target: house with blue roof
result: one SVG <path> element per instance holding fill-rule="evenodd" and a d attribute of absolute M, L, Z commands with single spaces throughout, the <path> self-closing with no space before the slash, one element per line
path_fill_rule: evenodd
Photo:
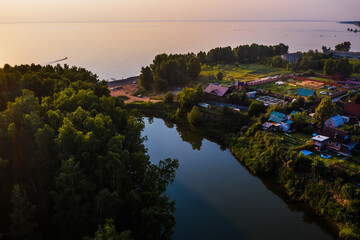
<path fill-rule="evenodd" d="M 291 129 L 291 124 L 294 123 L 290 120 L 289 120 L 288 116 L 282 113 L 275 111 L 273 111 L 270 116 L 268 121 L 270 124 L 274 124 L 276 125 L 280 124 L 281 129 L 284 131 L 289 131 L 290 127 Z"/>
<path fill-rule="evenodd" d="M 334 116 L 326 120 L 324 124 L 324 127 L 331 127 L 336 128 L 344 124 L 344 120 L 342 116 L 338 115 L 336 116 Z"/>
<path fill-rule="evenodd" d="M 273 111 L 270 116 L 269 119 L 269 121 L 279 123 L 279 124 L 283 121 L 289 120 L 288 119 L 285 114 L 275 111 Z"/>
<path fill-rule="evenodd" d="M 313 90 L 303 88 L 299 88 L 297 94 L 299 96 L 301 96 L 307 98 L 311 96 L 316 96 L 316 92 Z"/>

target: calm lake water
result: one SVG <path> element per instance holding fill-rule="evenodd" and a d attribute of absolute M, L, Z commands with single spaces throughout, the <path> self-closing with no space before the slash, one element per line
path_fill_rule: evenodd
<path fill-rule="evenodd" d="M 142 135 L 149 138 L 145 143 L 152 162 L 157 163 L 161 159 L 169 157 L 179 159 L 180 166 L 176 174 L 176 179 L 173 185 L 169 186 L 167 193 L 172 200 L 176 200 L 176 219 L 177 223 L 173 239 L 215 239 L 240 239 L 244 240 L 251 239 L 281 239 L 304 240 L 335 239 L 333 231 L 329 225 L 323 223 L 300 204 L 291 202 L 279 191 L 274 187 L 250 174 L 235 158 L 228 149 L 221 148 L 218 144 L 205 139 L 191 131 L 181 129 L 160 119 L 155 118 L 150 121 L 145 118 L 145 128 Z"/>
<path fill-rule="evenodd" d="M 207 51 L 213 48 L 223 46 L 230 46 L 235 47 L 239 45 L 255 43 L 269 45 L 284 43 L 290 46 L 290 51 L 306 51 L 310 49 L 320 49 L 323 45 L 334 48 L 336 44 L 346 41 L 351 41 L 351 50 L 360 52 L 360 33 L 356 34 L 345 29 L 357 27 L 353 25 L 347 25 L 334 22 L 86 22 L 82 23 L 26 23 L 0 24 L 0 66 L 6 63 L 13 64 L 32 63 L 45 64 L 68 56 L 68 60 L 61 62 L 86 68 L 97 74 L 102 79 L 108 80 L 112 78 L 119 79 L 139 74 L 142 66 L 149 65 L 158 53 L 181 53 Z"/>

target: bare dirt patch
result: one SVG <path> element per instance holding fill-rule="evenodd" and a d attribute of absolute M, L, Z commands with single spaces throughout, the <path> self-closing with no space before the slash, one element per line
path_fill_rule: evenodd
<path fill-rule="evenodd" d="M 134 93 L 140 90 L 140 87 L 138 83 L 136 81 L 135 83 L 131 82 L 129 83 L 125 83 L 116 85 L 109 87 L 108 87 L 110 91 L 111 96 L 115 97 L 122 96 L 126 96 L 130 99 L 123 101 L 126 103 L 130 103 L 136 101 L 140 101 L 145 102 L 149 101 L 153 102 L 157 102 L 161 100 L 158 100 L 150 99 L 150 97 L 144 96 L 133 96 Z M 121 85 L 121 89 L 120 87 Z"/>

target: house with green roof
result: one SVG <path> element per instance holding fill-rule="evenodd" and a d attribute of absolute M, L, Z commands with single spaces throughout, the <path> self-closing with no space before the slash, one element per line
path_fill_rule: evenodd
<path fill-rule="evenodd" d="M 301 96 L 307 98 L 311 96 L 316 96 L 316 92 L 313 90 L 303 88 L 299 88 L 297 94 L 299 96 Z"/>

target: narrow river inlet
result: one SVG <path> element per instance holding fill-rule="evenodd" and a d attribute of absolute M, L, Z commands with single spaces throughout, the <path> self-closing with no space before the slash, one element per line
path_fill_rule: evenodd
<path fill-rule="evenodd" d="M 249 173 L 229 151 L 218 144 L 204 138 L 200 135 L 188 130 L 182 129 L 170 123 L 165 123 L 162 119 L 152 118 L 154 119 L 144 118 L 145 128 L 142 135 L 148 138 L 145 144 L 152 162 L 157 164 L 159 160 L 170 157 L 179 159 L 180 166 L 176 174 L 176 181 L 168 187 L 167 193 L 170 198 L 176 201 L 176 225 L 173 239 L 278 239 L 308 239 L 336 239 L 336 231 L 327 223 L 320 219 L 302 204 L 290 201 L 274 184 L 268 183 Z"/>

